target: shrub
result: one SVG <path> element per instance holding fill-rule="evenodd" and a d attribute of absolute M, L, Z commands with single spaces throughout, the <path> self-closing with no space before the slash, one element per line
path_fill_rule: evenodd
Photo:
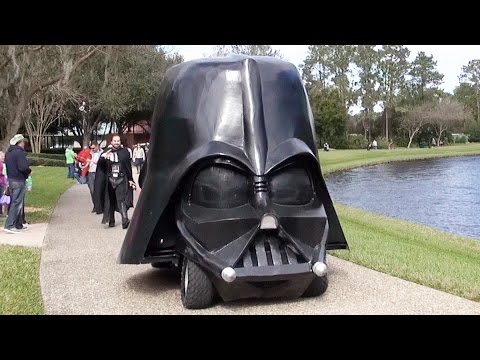
<path fill-rule="evenodd" d="M 63 148 L 55 148 L 53 149 L 42 149 L 42 154 L 63 154 L 65 153 L 65 149 Z"/>
<path fill-rule="evenodd" d="M 376 137 L 377 144 L 377 148 L 380 149 L 389 149 L 388 142 L 385 137 L 378 137 L 377 139 Z M 373 139 L 372 140 L 373 142 Z"/>
<path fill-rule="evenodd" d="M 467 136 L 462 134 L 463 135 L 454 136 L 453 138 L 453 142 L 459 144 L 466 144 L 468 142 L 468 138 Z"/>
<path fill-rule="evenodd" d="M 59 160 L 65 160 L 65 156 L 64 153 L 60 154 L 51 154 L 41 153 L 39 154 L 27 153 L 27 156 L 30 157 L 50 159 Z"/>
<path fill-rule="evenodd" d="M 349 149 L 366 149 L 368 144 L 368 140 L 362 135 L 356 134 L 349 134 L 347 140 Z"/>
<path fill-rule="evenodd" d="M 47 158 L 39 157 L 34 157 L 28 156 L 27 158 L 29 162 L 30 166 L 49 166 L 62 167 L 66 167 L 66 164 L 64 160 L 51 159 Z"/>
<path fill-rule="evenodd" d="M 405 137 L 394 137 L 393 140 L 394 144 L 398 147 L 407 147 L 409 142 L 409 138 Z M 414 142 L 412 142 L 411 147 L 414 145 Z"/>
<path fill-rule="evenodd" d="M 470 142 L 480 142 L 480 131 L 478 132 L 477 132 L 470 134 L 469 141 Z"/>

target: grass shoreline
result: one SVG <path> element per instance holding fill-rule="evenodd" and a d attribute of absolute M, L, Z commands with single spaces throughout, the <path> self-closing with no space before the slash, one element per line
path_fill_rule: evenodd
<path fill-rule="evenodd" d="M 318 153 L 322 170 L 322 174 L 325 176 L 344 171 L 356 168 L 391 163 L 391 162 L 412 161 L 439 158 L 467 156 L 480 156 L 480 143 L 474 143 L 463 145 L 454 145 L 446 147 L 420 149 L 416 148 L 412 149 L 400 148 L 389 150 L 373 150 L 369 151 L 363 150 L 335 150 L 327 152 L 319 149 Z"/>
<path fill-rule="evenodd" d="M 448 233 L 432 227 L 378 214 L 364 210 L 336 203 L 335 207 L 351 250 L 340 250 L 328 252 L 332 255 L 368 268 L 471 300 L 480 302 L 480 241 L 474 239 Z M 319 151 L 319 155 L 326 164 L 321 166 L 325 177 L 338 172 L 366 166 L 371 166 L 393 162 L 460 156 L 480 156 L 480 144 L 450 146 L 439 152 L 435 152 L 439 149 L 418 149 L 410 158 L 405 158 L 405 149 L 394 154 L 394 150 L 385 150 L 370 156 L 370 158 L 354 159 L 358 154 L 347 150 L 332 156 L 328 153 Z M 342 163 L 341 158 L 347 159 Z M 427 150 L 423 154 L 419 152 Z"/>
<path fill-rule="evenodd" d="M 341 250 L 329 251 L 329 254 L 334 256 L 383 273 L 471 300 L 480 302 L 480 241 L 444 232 L 431 227 L 380 215 L 367 211 L 339 204 L 334 204 L 349 245 L 350 250 Z"/>

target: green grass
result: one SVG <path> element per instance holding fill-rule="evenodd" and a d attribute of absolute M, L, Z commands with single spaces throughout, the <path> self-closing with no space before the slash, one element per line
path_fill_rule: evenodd
<path fill-rule="evenodd" d="M 381 272 L 476 301 L 480 301 L 480 241 L 460 237 L 436 230 L 429 227 L 378 215 L 365 211 L 338 204 L 334 204 L 351 250 L 330 252 L 335 256 Z M 435 148 L 380 150 L 373 151 L 359 150 L 336 150 L 329 152 L 319 151 L 321 166 L 324 174 L 351 168 L 395 161 L 410 160 L 451 156 L 480 155 L 480 143 Z"/>
<path fill-rule="evenodd" d="M 41 253 L 39 249 L 0 245 L 0 314 L 44 314 L 40 290 L 39 275 L 40 257 Z M 26 219 L 31 223 L 48 222 L 60 196 L 68 187 L 76 182 L 66 178 L 67 169 L 58 167 L 32 167 L 33 188 L 31 192 L 27 192 L 25 201 Z M 2 227 L 6 218 L 1 218 Z"/>
<path fill-rule="evenodd" d="M 59 198 L 71 185 L 75 184 L 75 180 L 67 179 L 67 167 L 32 167 L 32 174 L 33 184 L 31 192 L 27 192 L 25 201 L 27 222 L 28 221 L 32 223 L 47 222 L 48 221 Z"/>
<path fill-rule="evenodd" d="M 29 223 L 37 223 L 48 222 L 59 198 L 68 187 L 75 183 L 75 180 L 69 179 L 66 178 L 67 168 L 57 167 L 32 167 L 32 174 L 33 184 L 32 191 L 26 193 L 25 204 L 26 218 Z M 2 218 L 2 227 L 6 218 Z"/>
<path fill-rule="evenodd" d="M 445 233 L 428 227 L 382 216 L 338 204 L 334 205 L 337 211 L 351 251 L 345 250 L 330 251 L 332 255 L 387 274 L 476 301 L 480 301 L 480 242 Z"/>
<path fill-rule="evenodd" d="M 480 143 L 472 143 L 459 145 L 428 148 L 414 148 L 408 149 L 404 148 L 400 148 L 389 150 L 334 150 L 327 152 L 319 149 L 320 162 L 323 174 L 327 174 L 332 172 L 356 167 L 406 160 L 413 160 L 442 157 L 472 155 L 476 155 L 480 154 Z"/>
<path fill-rule="evenodd" d="M 39 249 L 0 245 L 0 314 L 44 314 L 42 302 L 39 279 L 40 251 Z"/>

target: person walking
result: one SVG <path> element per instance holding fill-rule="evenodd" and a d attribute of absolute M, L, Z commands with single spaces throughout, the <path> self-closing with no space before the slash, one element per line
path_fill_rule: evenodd
<path fill-rule="evenodd" d="M 92 213 L 98 212 L 97 211 L 95 206 L 94 191 L 95 178 L 97 165 L 101 154 L 101 151 L 99 145 L 95 142 L 90 146 L 91 152 L 91 159 L 87 160 L 89 163 L 89 167 L 87 177 L 87 181 L 90 192 L 93 205 L 93 208 Z"/>
<path fill-rule="evenodd" d="M 137 170 L 137 174 L 139 174 L 142 166 L 144 164 L 145 160 L 145 153 L 144 149 L 139 145 L 141 144 L 137 144 L 134 149 L 133 154 L 133 160 Z"/>
<path fill-rule="evenodd" d="M 31 172 L 24 149 L 26 140 L 22 134 L 16 134 L 10 141 L 10 146 L 5 157 L 5 161 L 8 171 L 8 179 L 11 196 L 11 202 L 10 207 L 3 231 L 10 233 L 19 233 L 27 227 L 23 225 L 23 213 L 26 185 L 26 181 Z"/>
<path fill-rule="evenodd" d="M 68 169 L 67 178 L 70 178 L 74 179 L 75 161 L 76 155 L 74 151 L 73 150 L 73 146 L 69 145 L 65 151 L 66 164 Z"/>
<path fill-rule="evenodd" d="M 97 165 L 94 189 L 94 193 L 95 205 L 97 212 L 103 212 L 102 224 L 108 223 L 110 228 L 115 226 L 115 211 L 120 212 L 122 219 L 122 228 L 125 229 L 129 226 L 128 209 L 133 206 L 133 190 L 136 186 L 133 180 L 132 173 L 131 158 L 127 149 L 122 147 L 121 140 L 119 135 L 114 135 L 110 145 L 101 155 Z"/>

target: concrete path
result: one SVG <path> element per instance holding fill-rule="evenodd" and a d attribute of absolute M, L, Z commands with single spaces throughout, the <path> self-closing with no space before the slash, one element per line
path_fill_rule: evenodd
<path fill-rule="evenodd" d="M 0 244 L 17 246 L 34 247 L 42 247 L 48 224 L 46 223 L 41 223 L 39 224 L 32 224 L 28 225 L 28 229 L 22 231 L 21 233 L 15 234 L 8 233 L 3 231 L 3 225 L 0 231 Z"/>
<path fill-rule="evenodd" d="M 330 269 L 329 287 L 326 293 L 321 297 L 288 301 L 277 300 L 259 301 L 240 301 L 229 303 L 220 303 L 208 309 L 192 311 L 183 309 L 180 298 L 180 278 L 172 272 L 153 268 L 149 265 L 117 265 L 117 258 L 126 230 L 121 229 L 119 213 L 117 216 L 117 225 L 114 229 L 101 224 L 101 216 L 90 213 L 92 207 L 87 186 L 74 185 L 60 199 L 47 230 L 42 254 L 40 276 L 43 300 L 47 314 L 480 314 L 480 304 L 384 274 L 332 257 L 328 258 Z"/>

